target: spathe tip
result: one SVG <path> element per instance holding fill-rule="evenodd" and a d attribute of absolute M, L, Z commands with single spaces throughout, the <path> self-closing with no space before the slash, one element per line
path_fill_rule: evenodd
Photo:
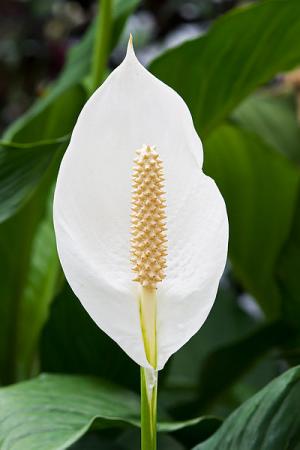
<path fill-rule="evenodd" d="M 133 55 L 135 54 L 133 44 L 133 37 L 131 33 L 130 34 L 128 42 L 127 51 L 127 55 L 129 54 L 133 54 Z"/>
<path fill-rule="evenodd" d="M 133 37 L 131 33 L 130 34 L 128 44 L 129 47 L 133 48 Z"/>

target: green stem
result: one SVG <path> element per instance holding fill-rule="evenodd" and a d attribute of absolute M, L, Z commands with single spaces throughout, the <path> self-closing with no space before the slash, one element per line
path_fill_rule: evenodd
<path fill-rule="evenodd" d="M 96 33 L 93 54 L 91 77 L 91 84 L 90 86 L 91 94 L 94 92 L 104 79 L 108 55 L 109 55 L 110 45 L 111 30 L 112 20 L 112 0 L 99 0 L 99 10 L 97 18 L 96 27 Z"/>
<path fill-rule="evenodd" d="M 157 447 L 156 442 L 156 434 L 157 412 L 157 390 L 158 372 L 153 369 L 148 369 L 141 367 L 141 450 L 156 450 Z"/>

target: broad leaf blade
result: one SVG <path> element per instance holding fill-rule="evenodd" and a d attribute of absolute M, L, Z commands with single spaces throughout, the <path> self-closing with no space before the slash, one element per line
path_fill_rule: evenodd
<path fill-rule="evenodd" d="M 41 330 L 47 320 L 49 307 L 52 300 L 56 293 L 58 281 L 63 278 L 57 253 L 52 218 L 52 195 L 50 195 L 48 209 L 44 217 L 39 224 L 33 239 L 31 255 L 23 293 L 21 297 L 19 308 L 18 321 L 17 351 L 16 356 L 18 363 L 18 378 L 23 379 L 32 374 L 32 369 L 35 359 Z"/>
<path fill-rule="evenodd" d="M 137 424 L 139 415 L 139 402 L 138 397 L 131 393 L 96 379 L 72 376 L 43 375 L 36 379 L 0 390 L 0 447 L 13 450 L 58 450 L 65 449 L 83 435 L 93 423 L 97 427 L 103 427 L 119 425 L 123 423 Z"/>
<path fill-rule="evenodd" d="M 1 251 L 0 266 L 0 271 L 4 276 L 1 281 L 0 300 L 1 313 L 0 318 L 1 339 L 0 344 L 0 375 L 1 383 L 10 383 L 14 381 L 17 375 L 18 343 L 19 323 L 23 320 L 19 313 L 20 305 L 23 297 L 29 270 L 34 236 L 40 222 L 44 217 L 46 205 L 46 201 L 49 197 L 49 179 L 47 176 L 41 184 L 29 202 L 14 216 L 0 225 L 0 247 Z M 35 302 L 40 302 L 41 298 L 31 299 Z"/>
<path fill-rule="evenodd" d="M 276 450 L 286 449 L 293 450 L 299 449 L 300 424 L 300 415 L 298 414 L 300 398 L 300 367 L 298 366 L 285 373 L 273 381 L 253 397 L 246 402 L 240 407 L 228 418 L 214 435 L 207 441 L 197 446 L 193 450 Z"/>

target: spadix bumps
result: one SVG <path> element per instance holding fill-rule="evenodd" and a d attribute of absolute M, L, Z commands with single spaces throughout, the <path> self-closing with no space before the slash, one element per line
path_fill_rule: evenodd
<path fill-rule="evenodd" d="M 126 58 L 87 102 L 79 117 L 59 171 L 54 202 L 54 221 L 59 255 L 67 280 L 75 293 L 97 325 L 119 344 L 129 356 L 141 366 L 162 368 L 172 353 L 176 352 L 203 324 L 213 304 L 227 255 L 228 228 L 226 209 L 222 198 L 214 182 L 202 172 L 203 150 L 187 107 L 178 94 L 150 74 L 136 59 L 133 49 L 130 45 Z M 147 342 L 151 344 L 155 330 L 155 345 L 147 349 Z M 153 300 L 150 313 L 148 297 Z M 141 149 L 134 163 L 136 149 Z M 151 322 L 156 328 L 153 332 Z"/>
<path fill-rule="evenodd" d="M 163 280 L 165 276 L 167 249 L 165 202 L 163 187 L 164 187 L 164 182 L 162 162 L 157 152 L 151 146 L 146 146 L 137 151 L 137 157 L 134 161 L 135 165 L 133 174 L 132 217 L 132 243 L 131 250 L 132 254 L 133 270 L 138 275 L 133 279 L 145 287 L 156 287 L 157 283 Z"/>

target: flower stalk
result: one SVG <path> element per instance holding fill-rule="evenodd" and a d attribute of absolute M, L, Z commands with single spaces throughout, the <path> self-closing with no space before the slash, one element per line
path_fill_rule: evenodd
<path fill-rule="evenodd" d="M 141 450 L 156 450 L 157 446 L 156 441 L 156 434 L 157 412 L 157 390 L 158 372 L 154 369 L 149 369 L 141 367 Z"/>

